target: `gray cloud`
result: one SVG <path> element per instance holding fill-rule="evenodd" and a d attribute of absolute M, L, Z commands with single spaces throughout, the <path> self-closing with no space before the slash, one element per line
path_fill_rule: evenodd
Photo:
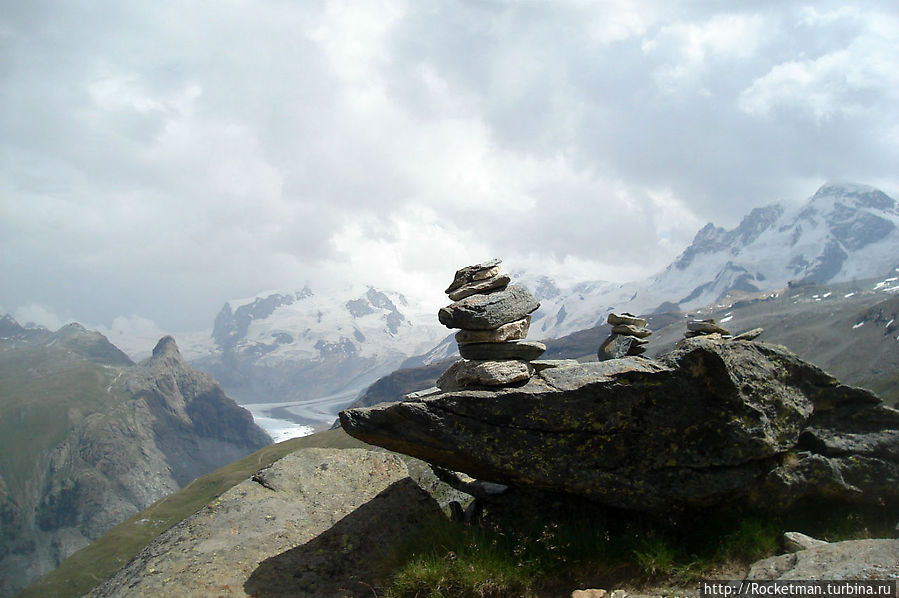
<path fill-rule="evenodd" d="M 571 266 L 598 278 L 628 278 L 651 273 L 672 259 L 706 220 L 731 226 L 750 208 L 782 198 L 802 199 L 827 179 L 857 180 L 899 191 L 899 126 L 895 109 L 899 87 L 894 58 L 899 22 L 890 2 L 761 3 L 730 12 L 716 2 L 419 3 L 389 0 L 351 4 L 274 2 L 220 5 L 146 2 L 32 2 L 6 7 L 0 27 L 0 272 L 4 281 L 0 301 L 7 309 L 70 315 L 100 325 L 120 315 L 147 317 L 170 329 L 203 328 L 224 300 L 262 290 L 359 279 L 432 300 L 448 272 L 467 261 L 500 254 L 516 268 L 539 265 L 562 277 Z"/>

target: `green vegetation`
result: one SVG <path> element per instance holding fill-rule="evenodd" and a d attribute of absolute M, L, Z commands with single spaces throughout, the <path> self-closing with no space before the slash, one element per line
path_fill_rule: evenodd
<path fill-rule="evenodd" d="M 783 531 L 800 531 L 832 541 L 889 534 L 892 523 L 886 509 L 850 513 L 845 509 L 817 509 L 807 506 L 782 515 L 736 512 L 712 516 L 707 513 L 668 519 L 625 513 L 583 503 L 569 511 L 503 518 L 477 526 L 438 520 L 396 552 L 394 570 L 386 575 L 387 596 L 392 598 L 423 597 L 564 596 L 574 587 L 643 587 L 655 584 L 684 586 L 720 571 L 733 571 L 779 551 Z"/>
<path fill-rule="evenodd" d="M 196 479 L 178 492 L 161 499 L 146 509 L 113 528 L 102 537 L 69 557 L 55 570 L 49 573 L 18 594 L 18 598 L 71 597 L 80 596 L 117 571 L 158 535 L 192 514 L 238 483 L 252 476 L 256 471 L 297 450 L 310 447 L 325 448 L 372 448 L 339 430 L 332 430 L 305 437 L 292 439 L 268 446 L 242 459 Z"/>
<path fill-rule="evenodd" d="M 37 459 L 44 457 L 66 437 L 74 422 L 97 412 L 105 413 L 126 400 L 125 396 L 117 392 L 112 383 L 121 369 L 98 364 L 62 348 L 37 346 L 12 350 L 0 351 L 0 443 L 0 469 L 7 480 L 30 480 L 34 474 Z M 9 492 L 18 503 L 25 502 L 23 484 L 10 484 Z"/>

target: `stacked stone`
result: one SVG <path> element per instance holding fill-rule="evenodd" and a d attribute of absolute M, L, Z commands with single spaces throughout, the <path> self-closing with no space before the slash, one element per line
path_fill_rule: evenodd
<path fill-rule="evenodd" d="M 597 356 L 600 361 L 625 357 L 642 355 L 646 350 L 645 346 L 648 342 L 648 337 L 653 333 L 647 326 L 647 320 L 626 312 L 619 314 L 613 312 L 608 315 L 607 321 L 612 327 L 612 333 L 602 344 L 598 351 Z"/>
<path fill-rule="evenodd" d="M 502 386 L 528 381 L 534 372 L 533 362 L 547 349 L 542 343 L 525 340 L 530 324 L 530 314 L 539 307 L 539 302 L 527 289 L 519 285 L 510 285 L 511 277 L 500 273 L 500 259 L 458 269 L 446 293 L 455 302 L 440 309 L 438 315 L 439 321 L 449 328 L 461 330 L 455 336 L 462 359 L 449 368 L 436 383 L 443 391 L 475 386 Z"/>
<path fill-rule="evenodd" d="M 692 338 L 698 336 L 706 336 L 715 334 L 723 336 L 730 336 L 731 332 L 718 325 L 715 319 L 708 319 L 702 320 L 692 319 L 687 324 L 687 329 L 684 336 L 686 338 Z"/>

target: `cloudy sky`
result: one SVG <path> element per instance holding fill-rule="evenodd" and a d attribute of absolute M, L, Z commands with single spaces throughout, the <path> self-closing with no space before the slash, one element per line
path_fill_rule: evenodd
<path fill-rule="evenodd" d="M 510 269 L 529 269 L 568 279 L 634 280 L 655 273 L 680 253 L 706 221 L 732 228 L 750 208 L 783 199 L 804 200 L 828 179 L 874 184 L 896 198 L 899 185 L 899 15 L 894 2 L 746 2 L 643 0 L 466 1 L 368 0 L 363 2 L 270 0 L 205 2 L 1 0 L 0 10 L 0 310 L 53 326 L 70 318 L 95 325 L 152 320 L 169 331 L 206 329 L 225 300 L 268 290 L 360 282 L 390 288 L 435 303 L 457 267 L 499 255 Z"/>

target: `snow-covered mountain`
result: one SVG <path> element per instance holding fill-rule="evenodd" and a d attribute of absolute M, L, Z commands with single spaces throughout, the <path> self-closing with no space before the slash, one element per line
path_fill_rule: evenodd
<path fill-rule="evenodd" d="M 219 380 L 228 393 L 242 404 L 299 402 L 337 395 L 353 395 L 378 378 L 392 371 L 407 357 L 433 347 L 447 333 L 432 313 L 422 313 L 410 305 L 402 294 L 359 285 L 325 293 L 317 293 L 307 287 L 299 291 L 261 293 L 254 297 L 226 302 L 215 319 L 212 337 L 214 345 L 207 356 L 195 360 L 194 364 Z"/>
<path fill-rule="evenodd" d="M 705 306 L 734 291 L 754 292 L 781 288 L 796 280 L 829 283 L 880 276 L 899 265 L 899 208 L 894 200 L 875 188 L 846 184 L 827 184 L 804 203 L 778 203 L 753 210 L 731 231 L 709 223 L 697 233 L 691 245 L 665 270 L 643 281 L 628 283 L 586 281 L 567 286 L 556 284 L 549 273 L 513 272 L 515 281 L 528 287 L 542 303 L 534 314 L 529 339 L 556 338 L 603 323 L 611 310 L 646 314 L 676 309 L 687 310 Z M 217 315 L 207 355 L 192 359 L 192 363 L 216 377 L 233 397 L 254 409 L 254 416 L 292 418 L 297 422 L 327 421 L 369 383 L 401 366 L 424 365 L 457 353 L 451 332 L 439 324 L 433 309 L 414 309 L 401 294 L 360 285 L 333 292 L 314 292 L 307 287 L 299 291 L 262 293 L 247 299 L 228 301 Z"/>
<path fill-rule="evenodd" d="M 824 283 L 877 277 L 892 270 L 899 262 L 899 208 L 896 201 L 875 188 L 854 184 L 826 184 L 802 204 L 777 203 L 753 210 L 731 231 L 709 223 L 697 233 L 691 245 L 662 272 L 646 280 L 632 283 L 584 282 L 565 288 L 557 287 L 549 277 L 518 274 L 519 281 L 533 290 L 542 304 L 531 327 L 530 338 L 555 338 L 603 323 L 609 311 L 622 310 L 645 314 L 674 309 L 688 310 L 710 304 L 731 291 L 754 292 L 785 287 L 791 280 Z"/>

